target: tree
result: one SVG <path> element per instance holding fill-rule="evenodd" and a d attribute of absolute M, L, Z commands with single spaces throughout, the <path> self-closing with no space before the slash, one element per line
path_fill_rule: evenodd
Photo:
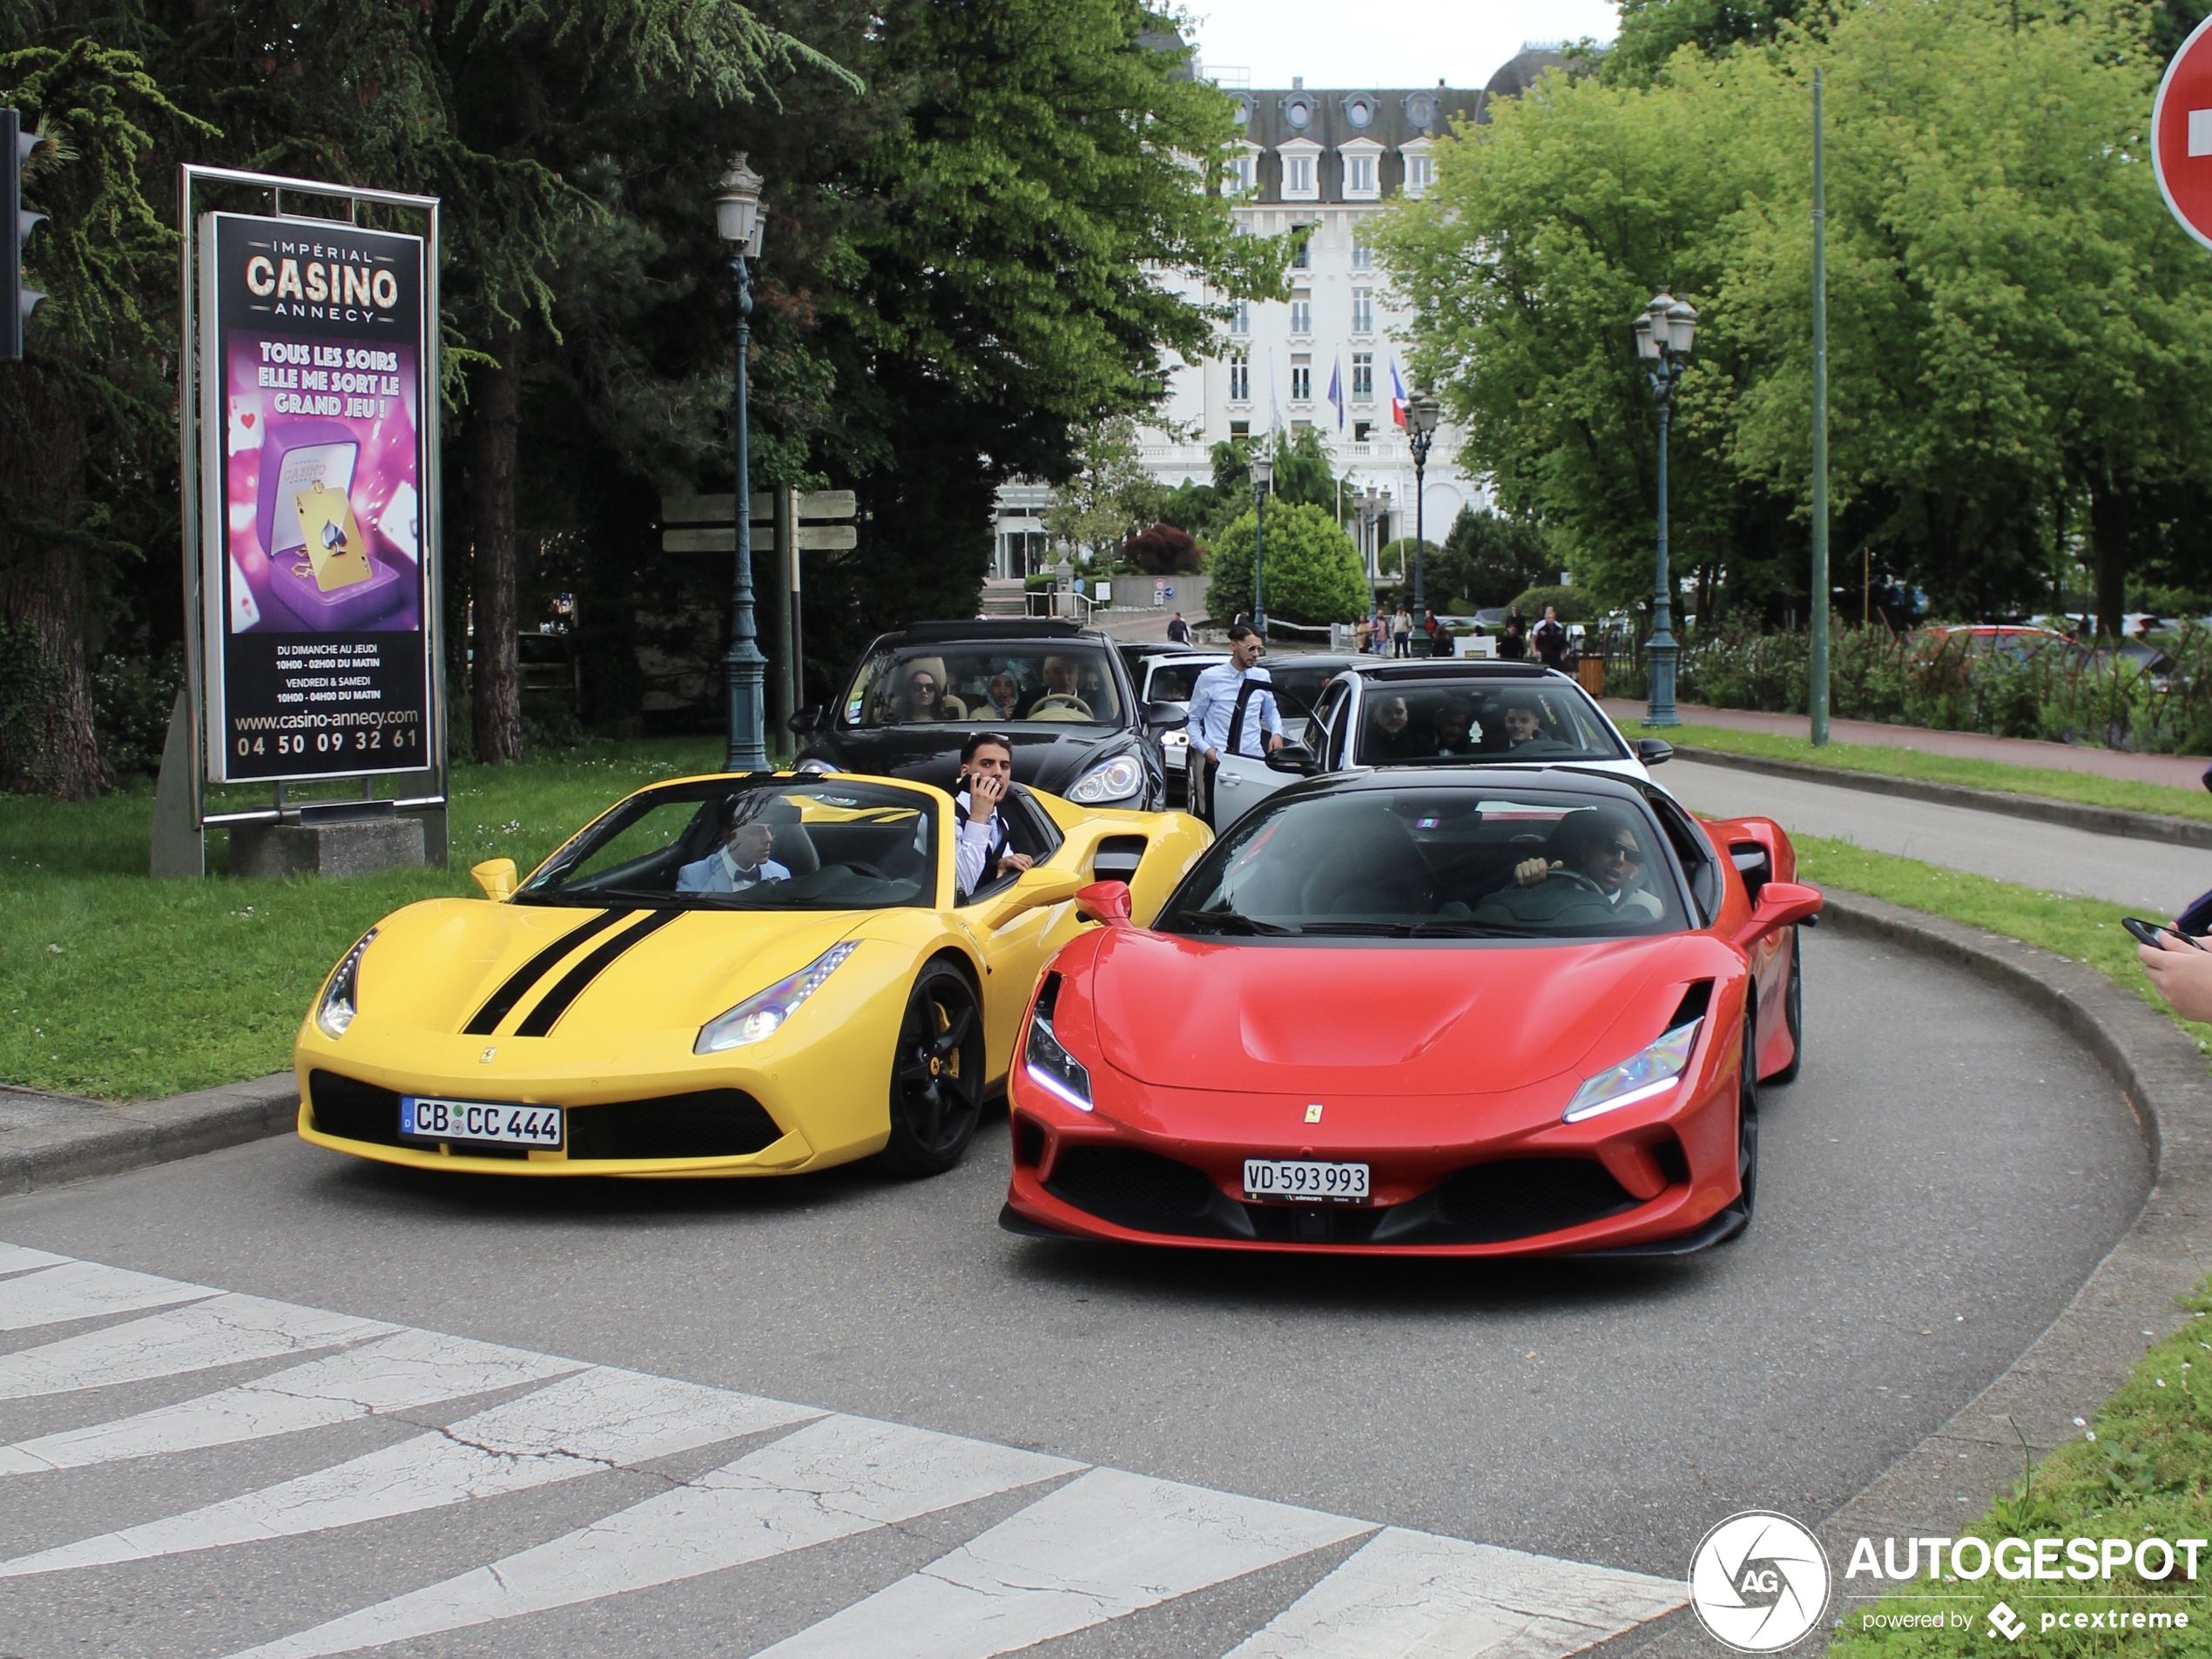
<path fill-rule="evenodd" d="M 1330 512 L 1311 503 L 1270 502 L 1264 531 L 1265 597 L 1270 616 L 1307 625 L 1353 621 L 1367 608 L 1368 594 L 1362 566 L 1352 540 Z M 1206 597 L 1209 613 L 1219 618 L 1252 610 L 1256 516 L 1248 510 L 1229 524 L 1204 562 L 1212 580 Z"/>
<path fill-rule="evenodd" d="M 1083 433 L 1078 454 L 1078 471 L 1053 489 L 1042 517 L 1047 531 L 1055 542 L 1084 548 L 1087 560 L 1095 561 L 1100 552 L 1116 549 L 1157 521 L 1166 492 L 1153 481 L 1140 458 L 1134 421 L 1118 416 Z"/>
<path fill-rule="evenodd" d="M 1441 595 L 1465 597 L 1479 608 L 1509 604 L 1513 597 L 1556 574 L 1557 568 L 1541 529 L 1528 520 L 1503 517 L 1491 511 L 1463 507 L 1454 520 L 1441 550 L 1430 565 L 1427 579 Z"/>
<path fill-rule="evenodd" d="M 1157 576 L 1198 570 L 1204 550 L 1191 535 L 1172 523 L 1158 522 L 1124 545 L 1122 552 L 1143 572 Z"/>

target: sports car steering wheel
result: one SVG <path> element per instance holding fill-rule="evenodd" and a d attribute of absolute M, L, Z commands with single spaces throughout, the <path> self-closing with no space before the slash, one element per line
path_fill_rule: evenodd
<path fill-rule="evenodd" d="M 1081 698 L 1073 694 L 1054 693 L 1039 698 L 1030 709 L 1032 718 L 1040 710 L 1055 706 L 1069 708 L 1079 711 L 1085 718 L 1096 718 L 1089 705 Z"/>
<path fill-rule="evenodd" d="M 1600 884 L 1582 873 L 1562 867 L 1554 867 L 1546 873 L 1546 880 L 1565 880 L 1577 884 L 1602 898 L 1610 898 Z"/>

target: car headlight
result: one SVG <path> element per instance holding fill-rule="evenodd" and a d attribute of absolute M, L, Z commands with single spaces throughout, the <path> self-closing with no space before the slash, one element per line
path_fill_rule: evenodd
<path fill-rule="evenodd" d="M 1123 753 L 1100 765 L 1077 781 L 1068 792 L 1068 799 L 1079 804 L 1091 805 L 1122 799 L 1137 793 L 1144 779 L 1142 767 L 1135 757 Z"/>
<path fill-rule="evenodd" d="M 1035 1006 L 1023 1043 L 1023 1062 L 1027 1078 L 1064 1103 L 1085 1113 L 1094 1110 L 1089 1069 L 1065 1049 L 1051 1025 L 1061 981 L 1057 974 L 1049 976 Z"/>
<path fill-rule="evenodd" d="M 315 1010 L 316 1025 L 332 1040 L 343 1037 L 357 1012 L 357 982 L 359 963 L 367 948 L 378 934 L 373 927 L 346 954 L 332 974 Z"/>
<path fill-rule="evenodd" d="M 773 1035 L 801 1004 L 858 948 L 858 941 L 846 941 L 833 947 L 806 968 L 734 1006 L 701 1028 L 694 1043 L 694 1053 L 703 1055 L 720 1052 L 761 1041 Z"/>
<path fill-rule="evenodd" d="M 809 757 L 799 762 L 795 770 L 799 773 L 819 775 L 836 772 L 839 769 L 831 764 L 818 758 Z"/>
<path fill-rule="evenodd" d="M 1588 1077 L 1579 1088 L 1563 1115 L 1563 1122 L 1573 1123 L 1657 1096 L 1677 1085 L 1689 1059 L 1703 1021 L 1700 1017 L 1672 1028 L 1634 1057 Z"/>
<path fill-rule="evenodd" d="M 1164 747 L 1187 747 L 1189 741 L 1187 729 L 1173 729 L 1163 734 L 1161 740 Z"/>

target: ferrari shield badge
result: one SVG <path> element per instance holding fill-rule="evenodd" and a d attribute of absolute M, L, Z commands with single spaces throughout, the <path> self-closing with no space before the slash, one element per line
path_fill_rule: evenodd
<path fill-rule="evenodd" d="M 1323 1108 L 1322 1103 L 1311 1103 L 1305 1109 L 1305 1122 L 1310 1125 L 1322 1122 Z"/>

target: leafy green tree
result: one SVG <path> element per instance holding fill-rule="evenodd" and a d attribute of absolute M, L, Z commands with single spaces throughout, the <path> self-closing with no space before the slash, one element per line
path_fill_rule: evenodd
<path fill-rule="evenodd" d="M 1327 510 L 1311 503 L 1271 502 L 1264 528 L 1265 594 L 1269 616 L 1310 625 L 1355 620 L 1366 607 L 1368 594 L 1362 567 L 1352 539 Z M 1205 569 L 1212 577 L 1206 600 L 1210 614 L 1221 618 L 1252 610 L 1256 516 L 1249 509 L 1228 524 L 1206 559 Z"/>
<path fill-rule="evenodd" d="M 1556 573 L 1557 568 L 1541 529 L 1528 520 L 1503 517 L 1491 511 L 1463 507 L 1454 520 L 1441 550 L 1430 564 L 1427 581 L 1446 596 L 1464 596 L 1478 608 L 1507 605 L 1515 595 Z"/>
<path fill-rule="evenodd" d="M 1078 453 L 1078 471 L 1053 489 L 1042 518 L 1047 532 L 1055 542 L 1081 547 L 1090 562 L 1111 552 L 1160 519 L 1166 495 L 1144 468 L 1139 451 L 1134 421 L 1126 417 L 1116 417 L 1083 432 Z"/>

